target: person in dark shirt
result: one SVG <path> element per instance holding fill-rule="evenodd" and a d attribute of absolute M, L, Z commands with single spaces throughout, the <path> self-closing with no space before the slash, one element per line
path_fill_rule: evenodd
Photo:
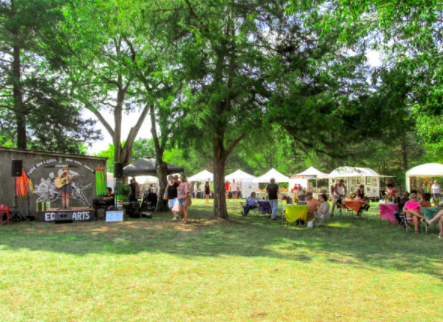
<path fill-rule="evenodd" d="M 278 206 L 278 196 L 279 188 L 278 184 L 275 183 L 275 179 L 271 177 L 270 183 L 267 187 L 266 190 L 268 194 L 269 201 L 271 208 L 272 212 L 271 216 L 271 220 L 276 220 L 276 213 Z"/>
<path fill-rule="evenodd" d="M 177 220 L 177 212 L 172 210 L 177 200 L 177 189 L 179 185 L 177 181 L 179 179 L 169 175 L 169 179 L 167 189 L 166 187 L 167 192 L 167 196 L 169 208 L 171 209 L 173 215 L 173 219 L 171 220 Z"/>
<path fill-rule="evenodd" d="M 400 200 L 398 204 L 398 210 L 394 213 L 395 217 L 399 224 L 399 226 L 402 221 L 401 218 L 402 213 L 403 215 L 403 210 L 404 206 L 409 200 L 409 193 L 407 192 L 405 192 Z"/>
<path fill-rule="evenodd" d="M 114 210 L 115 204 L 115 196 L 112 192 L 112 188 L 108 187 L 106 189 L 106 195 L 98 199 L 94 199 L 93 202 L 94 209 L 104 208 L 107 210 Z"/>

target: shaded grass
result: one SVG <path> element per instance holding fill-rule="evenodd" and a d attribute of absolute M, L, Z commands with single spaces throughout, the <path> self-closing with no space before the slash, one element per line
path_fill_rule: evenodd
<path fill-rule="evenodd" d="M 228 202 L 231 221 L 211 220 L 212 207 L 194 201 L 190 216 L 190 225 L 184 226 L 170 220 L 170 214 L 163 214 L 151 220 L 138 220 L 109 224 L 101 222 L 58 225 L 39 223 L 27 223 L 0 227 L 0 321 L 301 321 L 441 321 L 443 314 L 441 299 L 443 288 L 443 242 L 437 239 L 436 234 L 422 235 L 408 234 L 385 221 L 380 223 L 373 208 L 368 220 L 357 220 L 348 217 L 332 218 L 327 225 L 317 230 L 292 227 L 284 227 L 263 217 L 240 217 L 238 203 Z"/>

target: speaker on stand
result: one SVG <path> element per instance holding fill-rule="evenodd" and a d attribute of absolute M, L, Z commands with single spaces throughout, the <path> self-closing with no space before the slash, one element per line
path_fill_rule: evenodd
<path fill-rule="evenodd" d="M 17 178 L 22 176 L 23 165 L 23 161 L 21 160 L 12 160 L 11 169 L 11 175 L 14 179 L 15 185 L 15 201 L 13 209 L 10 216 L 10 220 L 13 222 L 26 221 L 27 219 L 26 217 L 21 214 L 18 210 L 17 199 Z"/>

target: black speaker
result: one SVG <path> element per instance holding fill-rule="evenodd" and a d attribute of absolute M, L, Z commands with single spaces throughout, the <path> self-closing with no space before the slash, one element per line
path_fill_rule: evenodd
<path fill-rule="evenodd" d="M 22 160 L 12 160 L 11 176 L 14 177 L 21 177 L 22 174 L 23 164 Z"/>
<path fill-rule="evenodd" d="M 121 163 L 114 163 L 114 178 L 123 178 L 123 164 Z"/>

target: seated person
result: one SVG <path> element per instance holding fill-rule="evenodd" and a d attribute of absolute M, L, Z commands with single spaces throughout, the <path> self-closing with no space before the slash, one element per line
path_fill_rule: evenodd
<path fill-rule="evenodd" d="M 421 195 L 423 196 L 420 198 L 420 208 L 427 208 L 431 207 L 430 198 L 431 200 L 431 195 L 430 193 L 426 193 Z"/>
<path fill-rule="evenodd" d="M 426 222 L 430 225 L 438 221 L 440 230 L 440 232 L 438 236 L 439 238 L 443 238 L 443 210 L 440 210 L 433 218 L 429 220 L 426 217 Z"/>
<path fill-rule="evenodd" d="M 364 187 L 363 185 L 360 185 L 358 190 L 355 193 L 355 198 L 360 199 L 364 200 L 363 199 L 365 198 Z"/>
<path fill-rule="evenodd" d="M 390 197 L 391 200 L 395 200 L 396 193 L 397 195 L 398 193 L 398 192 L 394 187 L 392 183 L 388 183 L 387 185 L 386 192 L 387 196 Z"/>
<path fill-rule="evenodd" d="M 320 201 L 317 200 L 313 198 L 313 195 L 310 191 L 306 196 L 307 203 L 308 209 L 308 213 L 307 220 L 308 222 L 313 220 L 316 215 L 317 211 L 317 210 L 321 204 Z"/>
<path fill-rule="evenodd" d="M 322 194 L 319 196 L 319 200 L 320 204 L 317 210 L 316 215 L 315 217 L 327 220 L 329 216 L 329 212 L 330 206 L 328 202 L 327 201 L 328 198 L 327 198 L 326 194 Z"/>
<path fill-rule="evenodd" d="M 402 196 L 398 203 L 397 210 L 394 214 L 396 219 L 400 225 L 402 222 L 401 218 L 403 214 L 403 209 L 407 201 L 408 203 L 409 199 L 409 193 L 407 192 L 405 192 Z"/>
<path fill-rule="evenodd" d="M 106 189 L 106 195 L 101 198 L 93 200 L 94 209 L 97 209 L 101 207 L 105 208 L 107 210 L 113 210 L 115 206 L 115 197 L 113 193 L 112 192 L 112 188 L 108 187 Z"/>
<path fill-rule="evenodd" d="M 253 209 L 257 208 L 258 206 L 259 199 L 256 197 L 256 193 L 254 192 L 252 192 L 250 197 L 247 198 L 245 206 L 243 208 L 242 214 L 243 216 L 247 216 L 250 210 Z"/>
<path fill-rule="evenodd" d="M 411 193 L 410 197 L 410 201 L 406 202 L 406 203 L 403 209 L 405 213 L 408 217 L 412 217 L 415 228 L 415 233 L 419 233 L 418 228 L 420 220 L 425 218 L 420 214 L 420 204 L 417 200 L 417 197 L 415 193 Z"/>
<path fill-rule="evenodd" d="M 306 190 L 302 190 L 298 197 L 298 201 L 300 202 L 304 202 L 303 203 L 307 201 L 307 197 Z"/>

